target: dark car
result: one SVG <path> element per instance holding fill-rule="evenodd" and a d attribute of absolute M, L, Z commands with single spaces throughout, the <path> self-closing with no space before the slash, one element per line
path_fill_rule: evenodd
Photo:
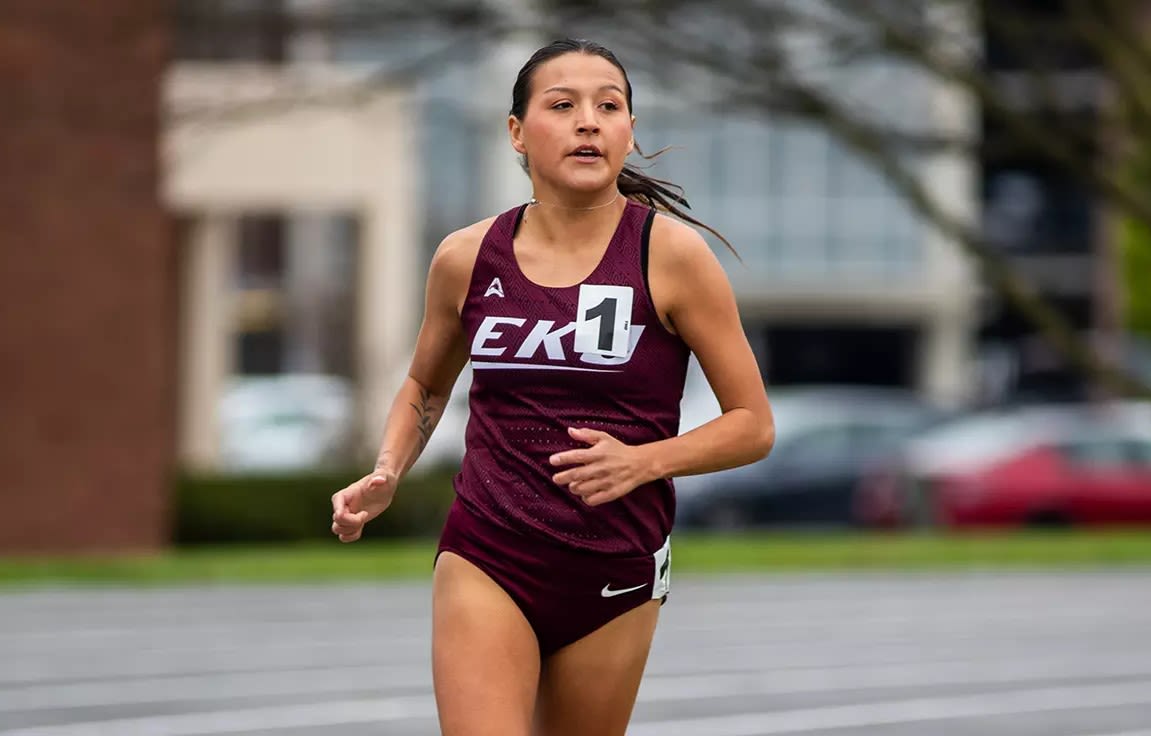
<path fill-rule="evenodd" d="M 816 387 L 771 391 L 776 431 L 776 446 L 766 459 L 743 467 L 702 475 L 677 478 L 677 528 L 729 530 L 768 525 L 845 526 L 854 524 L 853 493 L 868 462 L 888 452 L 914 434 L 947 419 L 948 414 L 908 391 L 858 387 Z"/>

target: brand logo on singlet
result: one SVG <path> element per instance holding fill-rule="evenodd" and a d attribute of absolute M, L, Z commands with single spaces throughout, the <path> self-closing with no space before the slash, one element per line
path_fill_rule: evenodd
<path fill-rule="evenodd" d="M 483 297 L 497 296 L 501 298 L 505 297 L 502 284 L 499 278 L 495 277 L 485 292 Z"/>

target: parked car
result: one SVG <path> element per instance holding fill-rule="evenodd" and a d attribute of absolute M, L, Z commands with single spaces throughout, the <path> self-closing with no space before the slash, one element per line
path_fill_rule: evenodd
<path fill-rule="evenodd" d="M 930 405 L 909 390 L 823 385 L 819 387 L 776 389 L 770 392 L 777 436 L 775 446 L 766 460 L 720 472 L 676 478 L 677 528 L 729 530 L 768 525 L 846 526 L 855 524 L 854 491 L 868 462 L 895 447 L 914 434 L 947 419 L 948 413 Z"/>
<path fill-rule="evenodd" d="M 230 380 L 219 405 L 218 424 L 220 431 L 220 467 L 229 472 L 263 472 L 307 470 L 341 463 L 351 450 L 355 416 L 354 390 L 349 380 L 338 376 L 314 374 L 280 374 L 276 375 L 238 376 Z"/>
<path fill-rule="evenodd" d="M 878 526 L 930 525 L 951 528 L 998 526 L 1044 526 L 1151 523 L 1151 404 L 1123 403 L 1100 407 L 1088 405 L 1037 406 L 979 414 L 911 441 L 900 452 L 868 471 L 858 490 L 857 509 L 861 522 Z"/>

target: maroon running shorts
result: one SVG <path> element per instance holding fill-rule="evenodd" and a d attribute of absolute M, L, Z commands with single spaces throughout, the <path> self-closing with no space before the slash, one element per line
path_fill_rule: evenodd
<path fill-rule="evenodd" d="M 523 613 L 537 636 L 541 657 L 546 657 L 591 633 L 620 615 L 652 599 L 665 601 L 670 585 L 670 539 L 666 540 L 662 548 L 650 554 L 633 557 L 611 557 L 573 550 L 543 541 L 538 541 L 488 522 L 467 511 L 458 500 L 451 505 L 436 553 L 450 551 L 475 565 L 507 592 Z"/>

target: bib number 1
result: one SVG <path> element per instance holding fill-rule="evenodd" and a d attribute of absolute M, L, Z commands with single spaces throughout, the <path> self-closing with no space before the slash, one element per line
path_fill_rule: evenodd
<path fill-rule="evenodd" d="M 583 354 L 589 353 L 613 357 L 628 357 L 633 297 L 633 289 L 627 286 L 597 285 L 580 285 L 575 334 L 575 352 Z"/>

